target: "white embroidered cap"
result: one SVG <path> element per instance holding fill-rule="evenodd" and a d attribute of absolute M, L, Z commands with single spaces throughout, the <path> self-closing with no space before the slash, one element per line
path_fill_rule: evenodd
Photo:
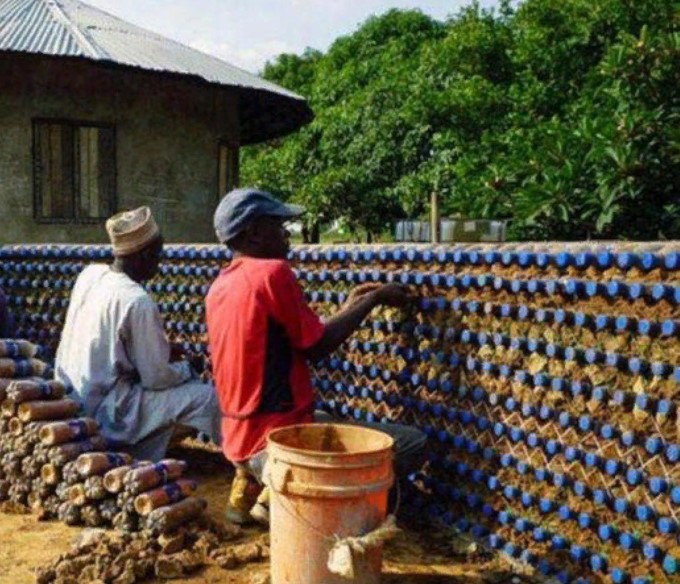
<path fill-rule="evenodd" d="M 106 223 L 106 229 L 112 245 L 114 256 L 126 256 L 138 252 L 159 236 L 160 232 L 149 207 L 144 206 L 133 210 L 119 213 L 108 219 Z"/>

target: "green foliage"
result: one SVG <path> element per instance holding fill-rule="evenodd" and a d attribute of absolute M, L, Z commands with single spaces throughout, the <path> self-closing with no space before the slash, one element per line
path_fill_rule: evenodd
<path fill-rule="evenodd" d="M 393 10 L 368 20 L 354 34 L 338 39 L 325 55 L 309 49 L 301 55 L 282 55 L 265 67 L 264 77 L 308 97 L 317 118 L 290 138 L 243 151 L 242 182 L 261 186 L 309 207 L 309 222 L 342 219 L 352 234 L 367 233 L 370 238 L 390 228 L 396 219 L 425 213 L 431 191 L 440 192 L 444 212 L 474 218 L 511 218 L 511 236 L 518 239 L 649 238 L 680 237 L 680 18 L 673 0 L 527 0 L 514 11 L 506 0 L 495 13 L 473 4 L 443 23 L 417 12 Z"/>

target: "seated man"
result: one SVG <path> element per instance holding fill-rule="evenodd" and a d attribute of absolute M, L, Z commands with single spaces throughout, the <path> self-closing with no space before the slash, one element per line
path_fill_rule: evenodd
<path fill-rule="evenodd" d="M 222 413 L 223 452 L 238 468 L 231 491 L 227 516 L 230 521 L 243 523 L 252 517 L 265 523 L 268 519 L 268 491 L 266 487 L 256 505 L 248 496 L 248 473 L 261 480 L 267 434 L 279 426 L 329 420 L 328 414 L 313 412 L 314 397 L 308 361 L 316 361 L 332 352 L 354 332 L 376 305 L 403 306 L 411 300 L 405 288 L 397 285 L 365 285 L 355 289 L 343 309 L 324 323 L 309 307 L 286 259 L 289 249 L 289 234 L 283 223 L 300 215 L 303 209 L 282 204 L 267 193 L 246 189 L 230 192 L 219 204 L 214 218 L 217 238 L 235 253 L 232 263 L 223 270 L 211 287 L 206 300 L 208 333 L 213 359 L 213 370 Z M 380 429 L 395 438 L 396 474 L 403 476 L 420 465 L 426 437 L 416 429 L 395 424 L 361 424 Z"/>
<path fill-rule="evenodd" d="M 148 207 L 142 208 L 118 214 L 108 220 L 106 226 L 113 248 L 114 260 L 111 265 L 95 264 L 86 267 L 78 277 L 73 289 L 55 364 L 56 377 L 74 388 L 82 401 L 86 414 L 100 422 L 102 434 L 116 447 L 127 449 L 137 458 L 157 461 L 163 457 L 174 431 L 184 426 L 206 434 L 218 444 L 220 439 L 220 415 L 215 393 L 211 387 L 198 381 L 188 361 L 181 359 L 171 362 L 175 356 L 166 338 L 161 317 L 155 302 L 141 285 L 156 274 L 163 246 L 162 237 Z"/>

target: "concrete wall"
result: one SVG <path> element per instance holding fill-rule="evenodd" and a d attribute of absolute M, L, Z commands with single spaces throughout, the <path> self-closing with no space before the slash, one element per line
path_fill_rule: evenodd
<path fill-rule="evenodd" d="M 184 79 L 137 71 L 103 67 L 81 60 L 63 60 L 37 56 L 1 54 L 0 59 L 0 195 L 0 216 L 4 219 L 0 235 L 0 243 L 26 242 L 106 242 L 103 223 L 92 225 L 65 225 L 37 223 L 33 216 L 32 119 L 38 117 L 109 123 L 116 125 L 117 206 L 119 210 L 145 204 L 151 207 L 161 226 L 167 241 L 186 242 L 213 242 L 212 213 L 218 201 L 218 145 L 221 140 L 238 143 L 237 95 L 227 90 L 210 87 Z"/>

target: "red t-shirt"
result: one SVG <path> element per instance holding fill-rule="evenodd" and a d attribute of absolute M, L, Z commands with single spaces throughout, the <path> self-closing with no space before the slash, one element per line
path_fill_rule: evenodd
<path fill-rule="evenodd" d="M 222 271 L 209 290 L 206 300 L 208 334 L 215 381 L 222 414 L 223 452 L 230 461 L 237 462 L 247 460 L 265 447 L 267 435 L 273 428 L 312 421 L 314 395 L 308 365 L 303 352 L 318 342 L 323 335 L 324 325 L 308 305 L 289 265 L 285 260 L 266 260 L 250 258 L 238 258 Z"/>

